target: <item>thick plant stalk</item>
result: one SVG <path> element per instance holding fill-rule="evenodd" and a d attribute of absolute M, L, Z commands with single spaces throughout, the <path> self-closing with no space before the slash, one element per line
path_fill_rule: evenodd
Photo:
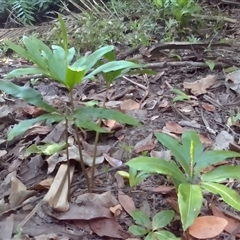
<path fill-rule="evenodd" d="M 91 192 L 93 192 L 94 188 L 94 181 L 95 169 L 97 153 L 97 148 L 99 140 L 100 133 L 98 132 L 96 132 L 96 135 L 94 143 L 94 148 L 93 159 L 91 175 Z M 107 84 L 106 94 L 105 95 L 103 103 L 103 108 L 105 108 L 105 104 L 107 99 L 108 89 L 109 91 L 109 85 Z M 102 119 L 99 119 L 99 125 L 101 128 L 102 120 Z"/>
<path fill-rule="evenodd" d="M 82 152 L 81 148 L 82 146 L 78 130 L 76 125 L 74 123 L 74 127 L 76 135 L 76 136 L 79 152 L 80 162 L 81 168 L 83 172 L 87 182 L 88 192 L 91 192 L 91 183 L 88 175 L 84 164 Z M 70 92 L 70 97 L 72 112 L 74 111 L 73 94 L 72 89 Z"/>

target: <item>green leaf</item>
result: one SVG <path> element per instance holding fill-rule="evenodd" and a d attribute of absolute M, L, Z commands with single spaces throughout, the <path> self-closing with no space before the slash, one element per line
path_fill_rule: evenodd
<path fill-rule="evenodd" d="M 63 20 L 61 15 L 59 14 L 58 13 L 58 18 L 60 25 L 61 34 L 61 38 L 63 41 L 63 47 L 65 51 L 66 54 L 68 50 L 68 43 L 67 30 L 66 26 Z"/>
<path fill-rule="evenodd" d="M 172 220 L 174 216 L 174 211 L 170 210 L 162 210 L 162 211 L 158 213 L 153 217 L 152 222 L 152 230 L 154 231 L 158 229 L 162 228 L 169 224 Z"/>
<path fill-rule="evenodd" d="M 1 90 L 17 98 L 20 98 L 27 102 L 43 109 L 48 112 L 59 112 L 56 109 L 46 103 L 47 102 L 42 101 L 42 96 L 38 92 L 31 88 L 30 87 L 22 86 L 15 85 L 15 84 L 9 81 L 4 80 L 0 80 L 0 90 Z"/>
<path fill-rule="evenodd" d="M 70 66 L 68 66 L 65 79 L 66 79 L 65 83 L 66 87 L 70 88 L 68 89 L 72 89 L 80 82 L 81 82 L 85 74 L 85 68 L 83 67 L 78 68 Z"/>
<path fill-rule="evenodd" d="M 194 168 L 197 173 L 201 172 L 203 170 L 207 167 L 217 163 L 222 162 L 227 158 L 240 157 L 240 153 L 235 152 L 231 151 L 223 150 L 214 150 L 212 151 L 208 151 L 203 153 L 202 156 L 197 159 L 196 164 Z"/>
<path fill-rule="evenodd" d="M 134 158 L 127 162 L 126 165 L 127 165 L 131 168 L 134 168 L 140 171 L 148 172 L 153 173 L 158 173 L 167 175 L 174 176 L 174 178 L 180 180 L 182 184 L 186 182 L 186 179 L 184 175 L 178 167 L 175 162 L 171 161 L 169 161 L 169 162 L 163 159 L 159 158 L 149 157 L 145 157 L 141 156 L 141 157 Z"/>
<path fill-rule="evenodd" d="M 17 45 L 12 42 L 7 40 L 6 42 L 5 40 L 5 43 L 6 45 L 20 56 L 23 58 L 27 59 L 31 59 L 31 55 L 27 52 L 27 50 L 18 45 Z"/>
<path fill-rule="evenodd" d="M 66 147 L 66 143 L 64 142 L 62 143 L 45 143 L 47 144 L 36 146 L 38 145 L 33 144 L 27 148 L 24 155 L 27 156 L 33 153 L 37 153 L 41 154 L 42 153 L 46 155 L 53 155 L 53 154 L 61 151 Z"/>
<path fill-rule="evenodd" d="M 148 233 L 149 231 L 143 227 L 135 225 L 133 225 L 129 227 L 128 231 L 132 233 L 133 235 L 138 236 L 142 236 Z"/>
<path fill-rule="evenodd" d="M 62 121 L 65 119 L 64 116 L 59 115 L 55 114 L 45 114 L 43 115 L 33 119 L 24 120 L 22 121 L 18 124 L 13 127 L 8 134 L 8 141 L 12 140 L 15 137 L 23 133 L 27 130 L 34 124 L 38 122 L 44 121 L 47 120 L 47 123 L 58 122 Z"/>
<path fill-rule="evenodd" d="M 48 112 L 59 112 L 56 109 L 46 103 L 47 102 L 42 101 L 42 95 L 33 89 L 29 87 L 24 86 L 22 87 L 15 84 L 9 81 L 4 80 L 0 80 L 0 89 L 8 94 L 9 94 L 17 98 L 20 98 L 27 102 L 32 104 L 43 109 Z"/>
<path fill-rule="evenodd" d="M 202 181 L 201 186 L 208 191 L 213 193 L 214 194 L 219 194 L 226 203 L 239 211 L 240 211 L 240 197 L 239 193 L 234 190 L 229 188 L 224 185 L 216 183 L 207 182 L 203 182 Z"/>
<path fill-rule="evenodd" d="M 43 70 L 39 68 L 31 67 L 33 68 L 24 68 L 16 69 L 12 71 L 6 75 L 6 78 L 13 78 L 18 76 L 25 75 L 40 74 L 47 75 L 48 73 Z"/>
<path fill-rule="evenodd" d="M 142 171 L 138 172 L 137 170 L 133 168 L 129 168 L 129 181 L 130 187 L 136 186 L 138 184 L 148 177 L 150 176 L 150 174 Z"/>
<path fill-rule="evenodd" d="M 85 56 L 79 59 L 75 62 L 74 62 L 73 66 L 76 67 L 86 66 L 86 72 L 89 72 L 96 63 L 107 53 L 114 50 L 114 46 L 110 45 L 106 46 L 105 46 L 97 50 L 88 56 Z"/>
<path fill-rule="evenodd" d="M 140 126 L 139 121 L 131 117 L 116 110 L 101 108 L 82 107 L 80 107 L 73 112 L 73 116 L 74 116 L 77 118 L 99 118 L 116 120 L 118 122 L 135 126 Z"/>
<path fill-rule="evenodd" d="M 198 185 L 193 185 L 186 183 L 184 183 L 179 185 L 178 194 L 178 204 L 183 228 L 184 232 L 188 227 L 192 225 L 195 219 L 196 219 L 200 212 L 202 205 L 203 198 L 202 193 L 201 187 Z"/>
<path fill-rule="evenodd" d="M 133 218 L 136 223 L 147 228 L 147 229 L 151 227 L 151 222 L 148 215 L 142 211 L 138 210 L 132 210 L 130 214 L 132 218 Z"/>
<path fill-rule="evenodd" d="M 184 150 L 183 152 L 183 147 L 178 141 L 171 137 L 166 134 L 160 133 L 155 133 L 155 135 L 159 142 L 171 151 L 172 154 L 175 158 L 177 163 L 178 162 L 184 170 L 187 175 L 190 176 L 191 173 L 190 164 L 185 157 Z"/>
<path fill-rule="evenodd" d="M 228 178 L 236 179 L 240 179 L 240 166 L 235 166 L 223 165 L 225 166 L 221 166 L 217 167 L 213 170 L 202 175 L 201 177 L 202 181 L 213 182 L 220 182 L 225 180 Z"/>
<path fill-rule="evenodd" d="M 104 73 L 119 70 L 123 69 L 138 68 L 141 66 L 139 65 L 128 61 L 120 60 L 118 61 L 112 61 L 104 64 L 100 66 L 94 70 L 83 79 L 86 79 L 91 78 L 97 74 L 102 72 Z"/>
<path fill-rule="evenodd" d="M 145 239 L 146 240 L 166 240 L 164 239 L 171 240 L 180 240 L 180 238 L 177 238 L 175 235 L 168 231 L 164 230 L 159 230 L 161 231 L 153 232 L 149 233 Z"/>
<path fill-rule="evenodd" d="M 102 128 L 97 124 L 87 119 L 79 118 L 77 119 L 74 120 L 74 121 L 77 127 L 82 128 L 84 129 L 93 131 L 101 133 L 109 133 L 108 131 Z"/>

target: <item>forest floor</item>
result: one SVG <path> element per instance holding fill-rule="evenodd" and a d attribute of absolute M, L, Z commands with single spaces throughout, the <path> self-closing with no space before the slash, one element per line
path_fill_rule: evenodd
<path fill-rule="evenodd" d="M 94 193 L 88 193 L 85 178 L 77 162 L 73 161 L 75 170 L 71 186 L 70 211 L 57 213 L 45 203 L 38 204 L 46 194 L 63 161 L 62 152 L 53 159 L 41 153 L 25 156 L 25 151 L 30 145 L 64 141 L 64 124 L 36 124 L 19 137 L 7 142 L 7 134 L 13 125 L 25 119 L 30 119 L 41 114 L 41 110 L 1 92 L 0 99 L 0 239 L 11 239 L 19 233 L 18 239 L 84 239 L 88 240 L 109 239 L 144 239 L 140 237 L 135 237 L 129 233 L 128 228 L 135 223 L 128 213 L 135 208 L 143 210 L 151 217 L 160 211 L 166 209 L 173 209 L 177 212 L 177 198 L 171 179 L 159 174 L 152 175 L 136 186 L 130 187 L 128 181 L 118 174 L 118 170 L 129 171 L 124 163 L 134 157 L 141 156 L 153 156 L 170 159 L 172 155 L 155 139 L 154 132 L 164 132 L 178 139 L 189 129 L 197 132 L 206 149 L 231 150 L 240 152 L 240 118 L 239 114 L 240 98 L 240 86 L 239 69 L 240 65 L 239 16 L 240 6 L 236 4 L 228 5 L 220 5 L 221 14 L 226 18 L 219 20 L 210 19 L 206 21 L 212 26 L 202 24 L 198 31 L 207 36 L 208 31 L 213 39 L 195 36 L 196 42 L 175 41 L 163 42 L 158 41 L 159 36 L 151 36 L 154 41 L 150 46 L 141 46 L 132 48 L 116 44 L 117 58 L 127 60 L 136 59 L 145 64 L 151 69 L 156 71 L 156 75 L 142 75 L 126 76 L 115 81 L 109 90 L 106 104 L 107 108 L 118 109 L 138 119 L 142 124 L 137 127 L 124 126 L 114 121 L 106 121 L 104 126 L 113 132 L 100 135 L 99 146 L 100 155 L 96 170 Z M 228 220 L 228 226 L 217 236 L 210 239 L 240 239 L 240 224 L 239 213 L 225 204 L 219 196 L 213 196 L 209 193 L 204 193 L 204 202 L 200 216 L 220 216 Z M 45 100 L 53 104 L 69 104 L 68 92 L 57 83 L 53 82 L 46 78 L 24 76 L 10 81 L 22 86 L 31 86 L 41 94 Z M 106 89 L 101 79 L 79 84 L 74 94 L 75 102 L 85 103 L 89 101 L 95 101 L 101 106 Z M 29 62 L 13 55 L 1 56 L 0 73 L 1 79 L 13 69 L 29 66 Z M 183 232 L 180 219 L 176 212 L 174 220 L 165 228 L 183 240 L 198 239 Z M 95 134 L 86 130 L 82 135 L 83 149 L 91 159 Z M 239 181 L 228 182 L 233 189 L 239 190 Z M 173 89 L 177 89 L 185 93 L 184 95 L 174 93 Z M 35 208 L 37 212 L 28 218 L 28 214 Z M 239 160 L 230 160 L 231 164 L 238 165 Z M 23 230 L 16 229 L 20 222 Z M 105 217 L 111 213 L 114 218 Z M 215 30 L 210 27 L 218 24 Z M 179 95 L 179 100 L 173 101 Z M 210 9 L 214 6 L 206 6 Z"/>

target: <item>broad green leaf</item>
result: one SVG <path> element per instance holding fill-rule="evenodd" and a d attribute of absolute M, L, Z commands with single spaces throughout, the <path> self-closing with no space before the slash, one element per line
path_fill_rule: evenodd
<path fill-rule="evenodd" d="M 133 168 L 129 168 L 129 181 L 130 187 L 136 186 L 138 184 L 148 177 L 150 176 L 150 174 L 142 171 L 138 172 L 137 170 Z"/>
<path fill-rule="evenodd" d="M 43 115 L 33 119 L 24 120 L 22 121 L 18 124 L 13 127 L 8 134 L 8 141 L 12 140 L 15 137 L 23 133 L 27 130 L 34 124 L 38 122 L 47 121 L 47 123 L 58 122 L 62 121 L 65 119 L 64 116 L 59 115 L 55 114 L 45 114 Z"/>
<path fill-rule="evenodd" d="M 159 230 L 161 231 L 153 232 L 149 233 L 145 239 L 146 240 L 166 240 L 164 239 L 169 240 L 180 240 L 180 238 L 177 238 L 175 235 L 168 231 L 164 230 Z"/>
<path fill-rule="evenodd" d="M 73 112 L 73 116 L 74 116 L 77 118 L 99 118 L 116 120 L 118 122 L 135 126 L 141 125 L 137 122 L 139 121 L 133 118 L 128 115 L 122 113 L 116 110 L 101 108 L 82 107 L 80 107 Z"/>
<path fill-rule="evenodd" d="M 68 66 L 65 79 L 65 86 L 69 88 L 69 89 L 73 89 L 79 82 L 81 82 L 85 74 L 85 68 L 83 67 L 75 68 L 77 67 Z"/>
<path fill-rule="evenodd" d="M 86 130 L 95 131 L 95 132 L 104 133 L 109 133 L 108 131 L 102 128 L 97 124 L 96 123 L 91 121 L 91 120 L 80 118 L 78 118 L 74 120 L 75 123 L 77 127 L 82 128 Z"/>
<path fill-rule="evenodd" d="M 114 46 L 110 45 L 106 46 L 105 46 L 97 50 L 88 56 L 85 56 L 79 59 L 73 63 L 73 66 L 76 67 L 80 67 L 84 65 L 87 67 L 86 70 L 86 72 L 89 72 L 96 63 L 107 53 L 114 50 Z"/>
<path fill-rule="evenodd" d="M 31 58 L 32 62 L 36 64 L 38 67 L 42 69 L 46 72 L 47 72 L 48 68 L 46 62 L 45 63 L 44 59 L 41 54 L 41 49 L 38 43 L 39 42 L 35 40 L 37 39 L 33 37 L 30 38 L 25 36 L 23 38 L 23 42 L 26 47 L 27 51 L 31 54 Z"/>
<path fill-rule="evenodd" d="M 145 228 L 140 226 L 134 225 L 133 225 L 129 227 L 128 231 L 132 233 L 133 235 L 138 236 L 142 236 L 148 233 L 149 231 Z"/>
<path fill-rule="evenodd" d="M 154 231 L 158 229 L 162 228 L 168 225 L 172 220 L 174 216 L 174 211 L 170 210 L 162 210 L 162 211 L 158 213 L 153 217 L 152 222 L 152 230 Z"/>
<path fill-rule="evenodd" d="M 178 204 L 183 228 L 184 232 L 188 227 L 192 225 L 197 216 L 199 215 L 202 205 L 203 198 L 202 193 L 201 187 L 198 185 L 194 185 L 186 183 L 184 183 L 179 185 L 178 192 Z"/>
<path fill-rule="evenodd" d="M 60 25 L 61 34 L 61 38 L 63 41 L 63 47 L 65 51 L 66 54 L 68 50 L 68 43 L 67 30 L 66 26 L 62 18 L 61 14 L 58 14 L 58 18 Z"/>
<path fill-rule="evenodd" d="M 33 144 L 27 148 L 24 155 L 26 155 L 25 156 L 33 153 L 37 153 L 42 154 L 42 153 L 46 155 L 53 155 L 53 154 L 61 151 L 66 147 L 66 143 L 65 142 L 63 143 L 47 143 L 43 145 L 38 145 Z"/>
<path fill-rule="evenodd" d="M 202 181 L 201 186 L 208 191 L 213 193 L 214 194 L 219 194 L 226 203 L 239 211 L 240 211 L 240 196 L 238 192 L 221 184 L 208 182 L 203 182 Z"/>
<path fill-rule="evenodd" d="M 240 166 L 235 166 L 223 165 L 225 166 L 221 166 L 217 167 L 213 170 L 202 175 L 201 177 L 202 181 L 211 182 L 220 182 L 225 180 L 228 178 L 236 179 L 240 179 Z"/>
<path fill-rule="evenodd" d="M 31 68 L 22 68 L 16 69 L 12 71 L 6 75 L 6 78 L 12 78 L 23 75 L 41 74 L 45 75 L 45 76 L 49 73 L 39 68 L 33 67 Z"/>
<path fill-rule="evenodd" d="M 42 100 L 42 96 L 38 92 L 31 88 L 30 87 L 22 86 L 15 85 L 15 84 L 9 81 L 4 80 L 0 80 L 0 90 L 1 90 L 17 98 L 20 98 L 27 102 L 43 109 L 47 111 L 48 112 L 58 112 L 58 110 L 57 110 Z"/>
<path fill-rule="evenodd" d="M 151 222 L 149 217 L 145 212 L 138 210 L 132 210 L 130 214 L 132 218 L 133 218 L 136 223 L 136 224 L 146 227 L 148 230 L 151 226 Z"/>
<path fill-rule="evenodd" d="M 70 64 L 70 63 L 73 59 L 75 55 L 75 51 L 76 52 L 74 47 L 73 47 L 68 50 L 67 63 Z"/>
<path fill-rule="evenodd" d="M 184 170 L 187 175 L 190 176 L 191 173 L 190 164 L 185 157 L 183 149 L 183 147 L 178 141 L 171 137 L 166 134 L 160 133 L 155 133 L 155 135 L 159 142 L 171 151 L 172 154 L 175 158 L 176 162 L 178 162 Z"/>
<path fill-rule="evenodd" d="M 105 57 L 108 61 L 112 61 L 116 60 L 116 58 L 114 50 L 113 50 L 111 51 L 110 51 L 105 54 L 104 55 L 104 59 Z"/>
<path fill-rule="evenodd" d="M 85 75 L 85 79 L 91 78 L 97 74 L 102 72 L 104 73 L 118 70 L 125 69 L 135 68 L 139 68 L 140 65 L 133 63 L 129 61 L 120 60 L 118 61 L 112 61 L 104 64 L 100 66 L 94 70 L 89 74 L 86 77 Z"/>
<path fill-rule="evenodd" d="M 5 43 L 6 45 L 20 56 L 23 58 L 30 60 L 31 60 L 31 56 L 27 51 L 27 50 L 18 45 L 16 45 L 16 44 L 12 42 L 7 40 L 6 42 L 5 40 Z"/>
<path fill-rule="evenodd" d="M 222 162 L 227 158 L 240 157 L 240 153 L 235 152 L 231 151 L 223 150 L 214 150 L 212 151 L 208 151 L 204 152 L 200 158 L 198 158 L 196 164 L 194 168 L 196 173 L 198 173 L 205 169 L 207 167 L 217 163 Z"/>
<path fill-rule="evenodd" d="M 149 157 L 145 157 L 141 156 L 141 157 L 134 158 L 127 162 L 126 165 L 127 165 L 131 168 L 134 168 L 140 171 L 163 174 L 167 175 L 174 176 L 174 178 L 180 180 L 182 184 L 186 182 L 186 179 L 184 175 L 175 163 L 174 161 L 169 161 L 169 162 L 163 159 L 159 158 Z"/>

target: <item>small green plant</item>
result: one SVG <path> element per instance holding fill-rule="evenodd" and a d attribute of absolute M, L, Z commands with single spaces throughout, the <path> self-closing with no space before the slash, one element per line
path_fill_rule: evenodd
<path fill-rule="evenodd" d="M 15 97 L 20 98 L 29 103 L 45 110 L 47 113 L 35 118 L 22 121 L 11 129 L 8 135 L 8 140 L 12 139 L 16 136 L 24 132 L 35 123 L 44 121 L 51 123 L 65 121 L 66 133 L 68 135 L 68 124 L 73 122 L 73 126 L 75 129 L 75 134 L 76 142 L 79 148 L 79 152 L 81 168 L 86 178 L 89 192 L 93 192 L 93 185 L 95 164 L 98 140 L 100 132 L 107 132 L 101 126 L 101 121 L 103 118 L 108 119 L 112 119 L 122 123 L 133 125 L 139 125 L 139 122 L 135 119 L 118 111 L 104 108 L 108 89 L 113 81 L 117 78 L 128 72 L 132 69 L 141 67 L 140 65 L 127 61 L 115 61 L 114 46 L 106 46 L 99 49 L 87 56 L 83 56 L 73 62 L 75 54 L 75 48 L 68 49 L 67 29 L 60 15 L 59 19 L 61 30 L 62 46 L 52 45 L 51 49 L 41 41 L 35 38 L 23 37 L 23 42 L 25 49 L 7 40 L 6 44 L 19 55 L 24 58 L 29 60 L 35 64 L 35 67 L 16 69 L 9 73 L 6 77 L 16 77 L 22 75 L 41 74 L 60 83 L 66 88 L 69 93 L 70 103 L 71 107 L 62 110 L 58 110 L 42 100 L 42 95 L 30 87 L 23 86 L 19 86 L 5 79 L 0 81 L 0 89 L 5 92 Z M 87 106 L 76 108 L 74 104 L 73 93 L 74 87 L 79 83 L 85 80 L 92 80 L 97 74 L 101 74 L 105 81 L 107 88 L 105 99 L 103 104 L 103 108 Z M 93 160 L 93 168 L 91 178 L 89 178 L 85 168 L 81 151 L 82 147 L 80 139 L 79 129 L 84 129 L 91 130 L 96 132 L 95 149 Z M 67 154 L 67 162 L 69 165 L 68 141 L 67 135 L 65 143 Z M 68 173 L 68 183 L 70 183 L 70 178 Z M 94 122 L 98 119 L 99 123 Z"/>
<path fill-rule="evenodd" d="M 139 210 L 133 210 L 130 215 L 134 220 L 137 225 L 133 225 L 128 228 L 129 232 L 136 236 L 144 236 L 144 240 L 163 239 L 167 239 L 176 240 L 180 238 L 175 237 L 172 233 L 164 229 L 172 220 L 174 217 L 174 211 L 170 210 L 163 210 L 155 215 L 151 221 L 147 214 Z"/>
<path fill-rule="evenodd" d="M 159 133 L 155 133 L 155 135 L 161 144 L 169 149 L 176 160 L 167 161 L 161 158 L 147 157 L 138 157 L 130 160 L 127 164 L 130 168 L 134 168 L 137 170 L 146 172 L 164 174 L 171 177 L 176 188 L 178 196 L 178 208 L 179 206 L 181 220 L 184 232 L 194 221 L 199 214 L 202 206 L 203 196 L 203 191 L 206 190 L 216 195 L 220 195 L 227 204 L 240 211 L 240 197 L 238 192 L 219 183 L 229 178 L 234 179 L 240 179 L 240 166 L 232 166 L 226 165 L 217 167 L 212 171 L 204 173 L 205 169 L 210 166 L 221 162 L 228 158 L 236 157 L 240 157 L 240 154 L 232 151 L 218 150 L 205 151 L 202 143 L 199 138 L 197 133 L 193 131 L 187 131 L 182 136 L 182 143 L 165 134 Z"/>
<path fill-rule="evenodd" d="M 130 168 L 129 171 L 130 172 L 122 171 L 118 171 L 118 174 L 124 178 L 128 179 L 130 187 L 133 187 L 137 185 L 143 181 L 145 179 L 150 176 L 150 174 L 143 171 L 138 171 L 134 168 Z"/>
<path fill-rule="evenodd" d="M 170 91 L 175 93 L 176 94 L 178 95 L 175 97 L 174 98 L 172 101 L 173 103 L 179 101 L 190 100 L 190 96 L 189 96 L 185 93 L 182 91 L 178 89 L 171 89 Z"/>

